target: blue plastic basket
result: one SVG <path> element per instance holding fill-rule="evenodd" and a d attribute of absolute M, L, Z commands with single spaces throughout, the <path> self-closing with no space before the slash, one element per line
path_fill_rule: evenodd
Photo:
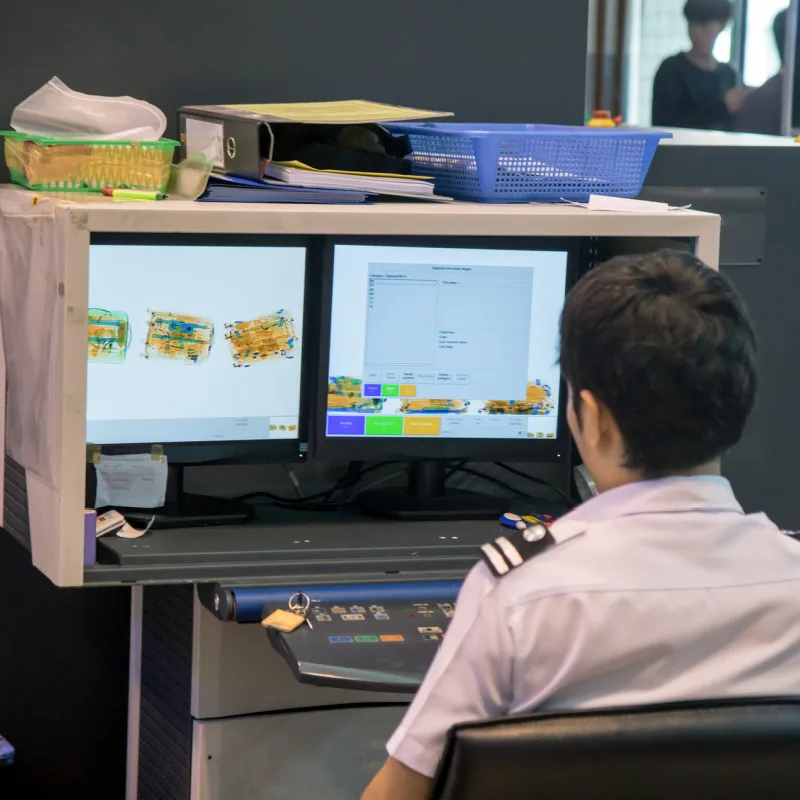
<path fill-rule="evenodd" d="M 557 202 L 561 200 L 586 202 L 591 194 L 634 198 L 640 191 L 660 140 L 673 135 L 665 132 L 541 125 L 524 125 L 429 123 L 404 123 L 385 126 L 394 134 L 410 136 L 414 174 L 434 176 L 437 194 L 456 198 L 488 202 Z"/>

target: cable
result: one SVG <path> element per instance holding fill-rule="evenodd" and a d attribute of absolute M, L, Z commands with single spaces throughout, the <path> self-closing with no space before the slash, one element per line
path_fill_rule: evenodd
<path fill-rule="evenodd" d="M 283 467 L 287 474 L 295 490 L 299 500 L 303 500 L 304 497 L 301 486 L 297 477 L 294 471 L 288 464 L 284 462 Z"/>
<path fill-rule="evenodd" d="M 504 489 L 524 498 L 531 499 L 529 495 L 503 481 L 481 472 L 465 466 L 454 466 L 452 472 L 461 472 L 469 474 L 492 483 Z"/>
<path fill-rule="evenodd" d="M 445 482 L 462 467 L 469 462 L 465 460 L 463 460 L 449 466 L 448 464 L 449 468 L 445 475 Z"/>
<path fill-rule="evenodd" d="M 349 503 L 365 492 L 385 483 L 390 480 L 406 473 L 405 468 L 391 473 L 375 481 L 357 489 L 358 490 L 351 494 L 341 503 L 344 504 Z"/>
<path fill-rule="evenodd" d="M 312 495 L 304 496 L 302 500 L 298 499 L 282 497 L 265 491 L 259 491 L 240 496 L 234 499 L 241 501 L 246 501 L 259 498 L 265 498 L 274 502 L 275 504 L 288 507 L 302 506 L 308 503 L 321 499 L 332 492 L 342 487 L 343 482 L 341 479 L 335 486 Z"/>
<path fill-rule="evenodd" d="M 319 500 L 323 504 L 327 503 L 336 492 L 355 486 L 364 476 L 380 468 L 396 463 L 392 461 L 383 461 L 365 468 L 361 467 L 353 467 L 363 462 L 351 462 L 348 468 L 348 473 L 338 480 L 333 486 L 311 495 L 307 495 L 300 498 L 287 498 L 264 491 L 258 491 L 234 498 L 242 502 L 259 498 L 264 498 L 279 506 L 289 508 L 301 508 L 308 504 Z"/>
<path fill-rule="evenodd" d="M 495 462 L 496 466 L 520 478 L 525 479 L 549 489 L 571 505 L 569 506 L 574 508 L 575 501 L 569 494 L 560 489 L 552 483 L 546 480 L 528 474 L 522 471 L 503 463 Z"/>
<path fill-rule="evenodd" d="M 345 483 L 332 489 L 322 503 L 329 502 L 337 491 L 341 491 L 350 488 L 355 488 L 362 479 L 367 475 L 386 466 L 398 463 L 391 461 L 382 461 L 367 467 L 359 467 L 357 475 L 350 475 L 350 481 L 345 475 Z M 364 462 L 351 462 L 350 469 L 355 464 L 360 464 Z"/>

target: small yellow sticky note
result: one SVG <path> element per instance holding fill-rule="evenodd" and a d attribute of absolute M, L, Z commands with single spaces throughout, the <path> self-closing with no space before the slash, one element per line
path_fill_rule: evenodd
<path fill-rule="evenodd" d="M 262 626 L 266 628 L 272 628 L 287 633 L 294 631 L 299 627 L 304 624 L 305 620 L 303 616 L 279 608 L 262 621 Z"/>

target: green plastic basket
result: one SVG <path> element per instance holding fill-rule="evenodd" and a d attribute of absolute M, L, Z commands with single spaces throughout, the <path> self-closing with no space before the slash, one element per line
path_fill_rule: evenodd
<path fill-rule="evenodd" d="M 28 188 L 40 191 L 83 192 L 100 191 L 104 188 L 126 188 L 164 192 L 168 183 L 174 152 L 179 142 L 167 139 L 147 142 L 72 140 L 51 138 L 10 131 L 0 132 L 5 139 L 5 159 L 12 181 Z"/>

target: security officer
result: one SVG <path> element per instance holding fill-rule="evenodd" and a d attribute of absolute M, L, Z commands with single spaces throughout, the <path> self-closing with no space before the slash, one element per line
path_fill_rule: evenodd
<path fill-rule="evenodd" d="M 403 722 L 388 743 L 389 759 L 363 795 L 363 800 L 421 800 L 427 796 L 449 730 L 454 724 L 540 709 L 584 709 L 739 696 L 800 694 L 800 543 L 785 535 L 764 515 L 745 515 L 728 482 L 719 475 L 719 457 L 738 442 L 753 405 L 758 381 L 754 331 L 743 302 L 727 280 L 687 254 L 665 251 L 652 255 L 619 258 L 588 274 L 568 295 L 561 322 L 561 367 L 568 386 L 568 422 L 582 457 L 601 493 L 551 526 L 514 533 L 483 547 L 483 559 L 466 578 L 448 634 Z"/>

